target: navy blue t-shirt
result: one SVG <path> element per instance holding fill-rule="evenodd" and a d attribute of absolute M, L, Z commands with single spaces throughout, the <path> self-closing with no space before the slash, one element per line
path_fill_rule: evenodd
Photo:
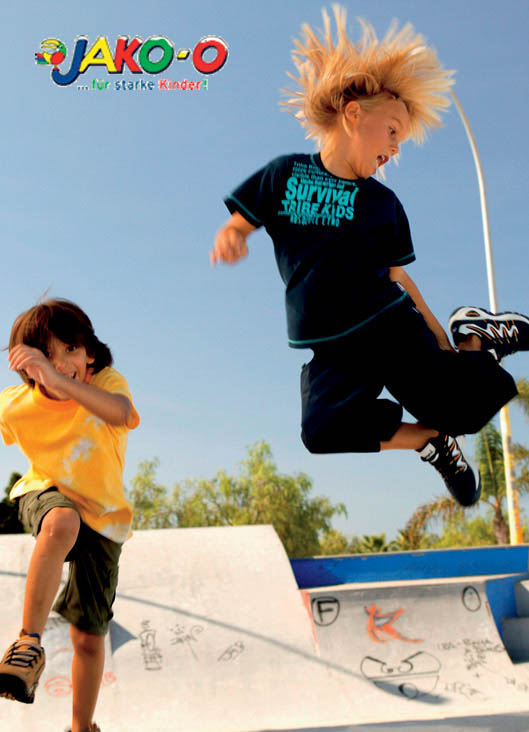
<path fill-rule="evenodd" d="M 278 268 L 286 287 L 286 307 L 289 345 L 295 348 L 308 347 L 347 336 L 408 296 L 401 287 L 389 279 L 389 267 L 409 264 L 415 259 L 408 221 L 402 206 L 393 192 L 373 178 L 350 180 L 334 176 L 324 168 L 319 154 L 294 154 L 276 158 L 240 185 L 225 201 L 230 212 L 238 212 L 255 227 L 264 226 L 273 241 Z"/>

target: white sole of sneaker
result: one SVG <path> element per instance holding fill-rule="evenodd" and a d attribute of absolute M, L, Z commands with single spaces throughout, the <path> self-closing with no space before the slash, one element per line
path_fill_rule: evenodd
<path fill-rule="evenodd" d="M 452 323 L 456 320 L 463 320 L 472 322 L 472 320 L 487 320 L 492 319 L 501 322 L 507 322 L 515 320 L 521 321 L 529 326 L 529 318 L 522 314 L 515 312 L 511 312 L 493 313 L 484 309 L 467 306 L 461 306 L 452 312 L 448 324 L 451 331 Z"/>
<path fill-rule="evenodd" d="M 464 306 L 454 310 L 449 319 L 449 329 L 453 336 L 460 335 L 470 335 L 474 334 L 492 340 L 504 338 L 508 341 L 517 337 L 517 323 L 524 323 L 529 329 L 529 318 L 521 314 L 513 312 L 506 312 L 494 314 L 484 309 Z M 453 332 L 453 323 L 460 320 L 466 321 L 458 327 L 456 333 Z M 472 322 L 473 320 L 478 321 L 488 320 L 495 322 L 490 322 L 484 327 Z"/>

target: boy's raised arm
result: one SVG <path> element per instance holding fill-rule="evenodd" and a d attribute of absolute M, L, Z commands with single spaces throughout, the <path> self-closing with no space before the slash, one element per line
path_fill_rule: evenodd
<path fill-rule="evenodd" d="M 128 424 L 131 411 L 131 404 L 128 398 L 121 394 L 110 392 L 89 383 L 84 383 L 63 377 L 60 387 L 61 392 L 110 425 L 117 426 Z"/>
<path fill-rule="evenodd" d="M 53 397 L 61 399 L 72 399 L 107 423 L 115 426 L 127 424 L 131 413 L 131 404 L 128 398 L 123 395 L 107 391 L 96 386 L 73 379 L 60 373 L 44 355 L 39 349 L 22 344 L 18 344 L 10 351 L 8 356 L 10 368 L 15 371 L 24 370 L 30 378 L 42 386 Z"/>
<path fill-rule="evenodd" d="M 210 260 L 212 267 L 219 261 L 231 264 L 235 263 L 240 259 L 248 256 L 248 249 L 246 241 L 247 237 L 257 228 L 251 224 L 239 213 L 235 212 L 231 217 L 217 233 L 215 238 L 214 247 L 210 252 Z"/>

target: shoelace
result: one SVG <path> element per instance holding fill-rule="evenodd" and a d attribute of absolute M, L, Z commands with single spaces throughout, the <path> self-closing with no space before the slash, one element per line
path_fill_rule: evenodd
<path fill-rule="evenodd" d="M 6 663 L 16 666 L 25 667 L 30 667 L 40 659 L 42 654 L 42 649 L 32 646 L 22 645 L 20 641 L 15 641 L 9 649 L 6 658 Z"/>
<path fill-rule="evenodd" d="M 499 344 L 506 343 L 508 347 L 513 342 L 519 341 L 519 334 L 517 324 L 513 321 L 507 321 L 496 326 L 491 324 L 486 328 L 479 326 L 475 326 L 477 334 L 489 339 L 494 344 Z"/>
<path fill-rule="evenodd" d="M 461 452 L 461 450 L 457 449 L 457 454 L 454 452 L 457 444 L 455 440 L 450 443 L 447 441 L 444 442 L 442 453 L 438 448 L 437 452 L 428 460 L 432 463 L 436 462 L 441 457 L 447 460 L 449 466 L 455 463 L 456 465 L 455 473 L 464 472 L 468 467 L 468 466 Z M 437 465 L 435 466 L 442 476 L 445 477 L 449 474 L 446 468 L 441 462 L 441 465 Z"/>

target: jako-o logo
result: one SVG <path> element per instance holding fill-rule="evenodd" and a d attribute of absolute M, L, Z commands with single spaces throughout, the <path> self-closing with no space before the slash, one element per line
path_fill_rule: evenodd
<path fill-rule="evenodd" d="M 129 36 L 121 36 L 117 38 L 113 56 L 106 37 L 98 37 L 87 53 L 88 38 L 84 36 L 77 36 L 70 69 L 62 74 L 58 67 L 66 57 L 66 45 L 57 39 L 46 39 L 41 44 L 41 53 L 34 54 L 37 65 L 52 65 L 51 78 L 58 85 L 65 86 L 72 83 L 91 66 L 105 66 L 109 74 L 122 74 L 125 66 L 134 74 L 148 73 L 157 74 L 166 70 L 176 56 L 176 61 L 186 61 L 191 54 L 194 68 L 202 74 L 211 74 L 220 70 L 226 62 L 228 55 L 228 46 L 219 36 L 208 36 L 200 39 L 193 49 L 183 48 L 176 52 L 173 43 L 167 38 L 160 36 L 152 37 L 143 42 L 138 36 L 129 41 Z M 152 60 L 151 53 L 159 59 Z M 205 59 L 212 55 L 214 58 Z"/>

